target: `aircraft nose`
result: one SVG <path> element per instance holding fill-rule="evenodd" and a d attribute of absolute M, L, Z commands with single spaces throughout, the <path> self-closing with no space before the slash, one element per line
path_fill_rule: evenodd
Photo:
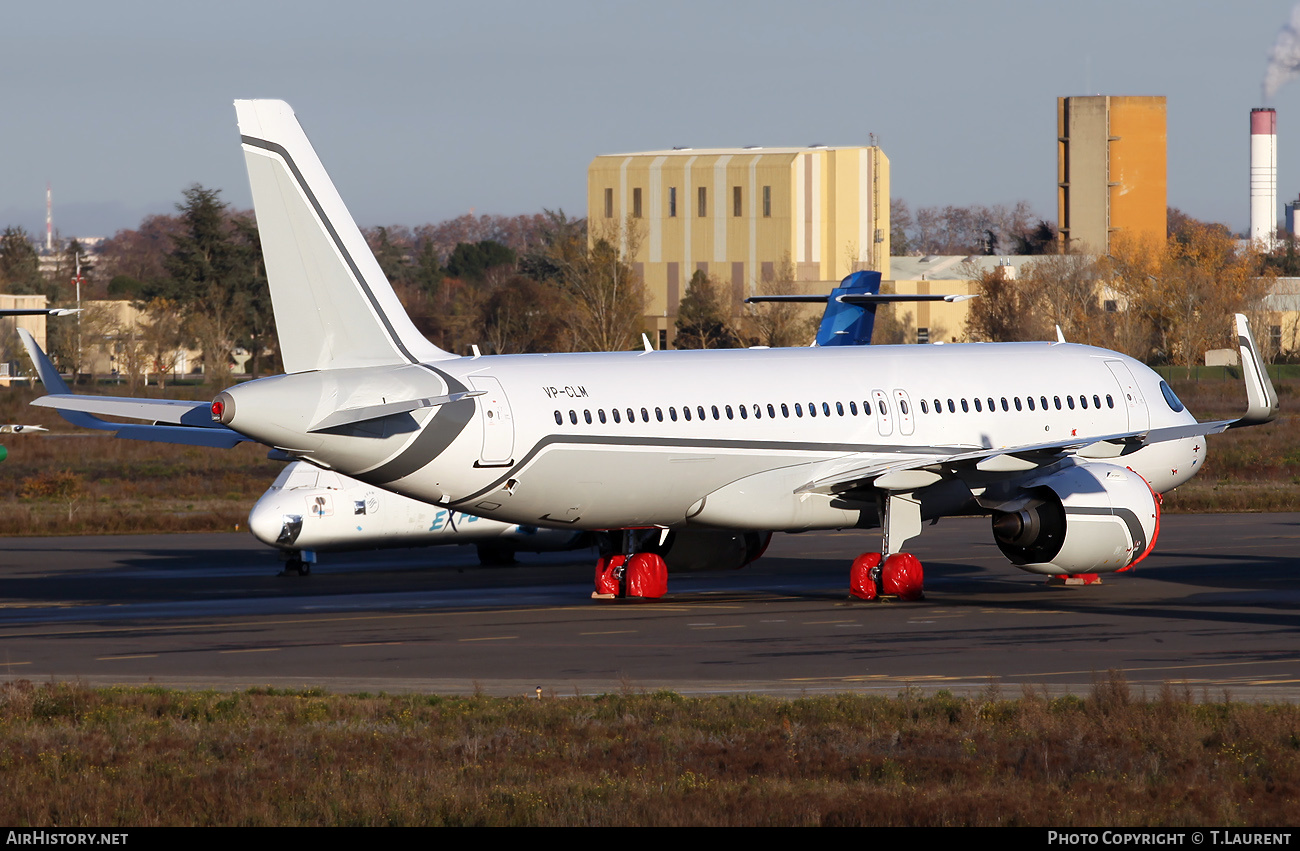
<path fill-rule="evenodd" d="M 248 519 L 248 526 L 253 536 L 266 545 L 276 547 L 292 545 L 296 540 L 301 530 L 302 515 L 294 516 L 285 511 L 277 494 L 268 494 L 258 501 L 250 512 Z"/>

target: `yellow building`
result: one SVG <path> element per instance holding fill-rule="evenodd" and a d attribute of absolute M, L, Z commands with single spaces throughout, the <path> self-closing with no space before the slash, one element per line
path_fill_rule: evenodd
<path fill-rule="evenodd" d="M 30 332 L 43 348 L 46 344 L 47 317 L 42 315 L 0 317 L 0 386 L 9 386 L 11 379 L 27 380 L 26 361 L 25 353 L 15 329 L 20 327 Z M 0 309 L 43 310 L 47 308 L 47 298 L 43 295 L 17 295 L 0 293 Z"/>
<path fill-rule="evenodd" d="M 1092 253 L 1108 253 L 1113 235 L 1120 232 L 1152 236 L 1163 242 L 1167 226 L 1167 155 L 1166 100 L 1164 96 L 1092 96 L 1058 98 L 1058 227 L 1069 248 Z"/>
<path fill-rule="evenodd" d="M 596 157 L 588 169 L 588 237 L 618 239 L 646 284 L 648 298 L 646 329 L 663 344 L 672 339 L 678 306 L 693 272 L 701 270 L 726 287 L 734 303 L 757 292 L 763 281 L 783 281 L 791 270 L 802 291 L 825 292 L 849 273 L 863 269 L 889 272 L 889 161 L 878 147 L 816 147 L 804 148 L 680 149 Z"/>

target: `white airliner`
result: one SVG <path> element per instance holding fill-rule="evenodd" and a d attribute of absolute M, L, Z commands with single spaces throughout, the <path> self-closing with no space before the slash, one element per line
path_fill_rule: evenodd
<path fill-rule="evenodd" d="M 855 593 L 869 598 L 881 590 L 909 597 L 920 595 L 920 565 L 901 549 L 927 519 L 966 514 L 991 514 L 993 539 L 1012 563 L 1031 572 L 1060 575 L 1123 570 L 1148 554 L 1158 534 L 1159 494 L 1191 478 L 1204 460 L 1205 435 L 1274 419 L 1278 402 L 1242 316 L 1236 321 L 1249 407 L 1240 420 L 1198 424 L 1155 372 L 1119 353 L 1061 342 L 457 357 L 432 345 L 413 328 L 288 105 L 276 100 L 236 102 L 286 374 L 252 381 L 219 393 L 210 405 L 54 394 L 34 402 L 69 412 L 133 417 L 171 425 L 117 427 L 119 435 L 217 446 L 253 439 L 283 454 L 428 503 L 513 523 L 588 530 L 627 530 L 625 552 L 598 565 L 599 593 L 658 597 L 664 590 L 664 563 L 653 547 L 679 529 L 798 530 L 882 527 L 882 549 L 857 559 L 849 581 Z"/>

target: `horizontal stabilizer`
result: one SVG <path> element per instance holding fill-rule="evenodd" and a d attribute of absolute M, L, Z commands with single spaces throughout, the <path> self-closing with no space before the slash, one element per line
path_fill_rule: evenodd
<path fill-rule="evenodd" d="M 311 426 L 307 432 L 313 433 L 339 427 L 409 412 L 425 408 L 448 404 L 467 398 L 484 395 L 487 391 L 480 390 L 453 393 L 447 395 L 357 407 L 339 410 L 328 415 Z"/>
<path fill-rule="evenodd" d="M 225 427 L 215 428 L 196 428 L 191 426 L 111 424 L 117 429 L 116 437 L 126 439 L 217 448 L 230 448 L 249 439 Z"/>
<path fill-rule="evenodd" d="M 203 428 L 214 427 L 207 402 L 138 398 L 52 394 L 33 400 L 31 404 L 58 410 L 119 417 Z"/>
<path fill-rule="evenodd" d="M 44 386 L 51 394 L 32 401 L 33 405 L 54 408 L 70 423 L 81 428 L 115 432 L 117 437 L 158 442 L 228 448 L 248 439 L 224 426 L 212 422 L 208 403 L 111 397 L 76 396 L 72 393 L 46 354 L 27 330 L 19 328 L 19 334 Z M 94 415 L 98 413 L 108 415 L 168 422 L 178 425 L 133 425 L 106 421 Z"/>
<path fill-rule="evenodd" d="M 82 312 L 80 308 L 45 308 L 21 309 L 0 309 L 0 316 L 24 316 L 43 315 L 51 317 L 59 317 L 76 314 Z"/>

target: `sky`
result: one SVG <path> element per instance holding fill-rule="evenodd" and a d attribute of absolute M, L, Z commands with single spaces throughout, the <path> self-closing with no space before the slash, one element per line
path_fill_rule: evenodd
<path fill-rule="evenodd" d="M 282 98 L 294 109 L 359 225 L 416 225 L 469 213 L 513 215 L 556 208 L 584 216 L 586 168 L 595 155 L 683 146 L 866 145 L 873 132 L 891 162 L 893 195 L 914 207 L 1029 202 L 1040 216 L 1055 221 L 1056 97 L 1069 94 L 1164 95 L 1168 98 L 1169 203 L 1191 215 L 1245 229 L 1248 221 L 1248 119 L 1252 106 L 1278 108 L 1279 205 L 1300 195 L 1300 80 L 1283 84 L 1266 105 L 1261 91 L 1270 52 L 1295 0 L 1091 0 L 1068 3 L 1021 0 L 877 2 L 666 0 L 651 2 L 467 2 L 223 0 L 220 4 L 118 0 L 111 3 L 46 1 L 8 6 L 0 33 L 0 76 L 9 92 L 0 145 L 0 223 L 44 234 L 45 183 L 53 184 L 55 227 L 65 236 L 106 236 L 151 214 L 173 212 L 184 188 L 199 182 L 239 209 L 252 206 L 231 102 L 236 98 Z"/>

